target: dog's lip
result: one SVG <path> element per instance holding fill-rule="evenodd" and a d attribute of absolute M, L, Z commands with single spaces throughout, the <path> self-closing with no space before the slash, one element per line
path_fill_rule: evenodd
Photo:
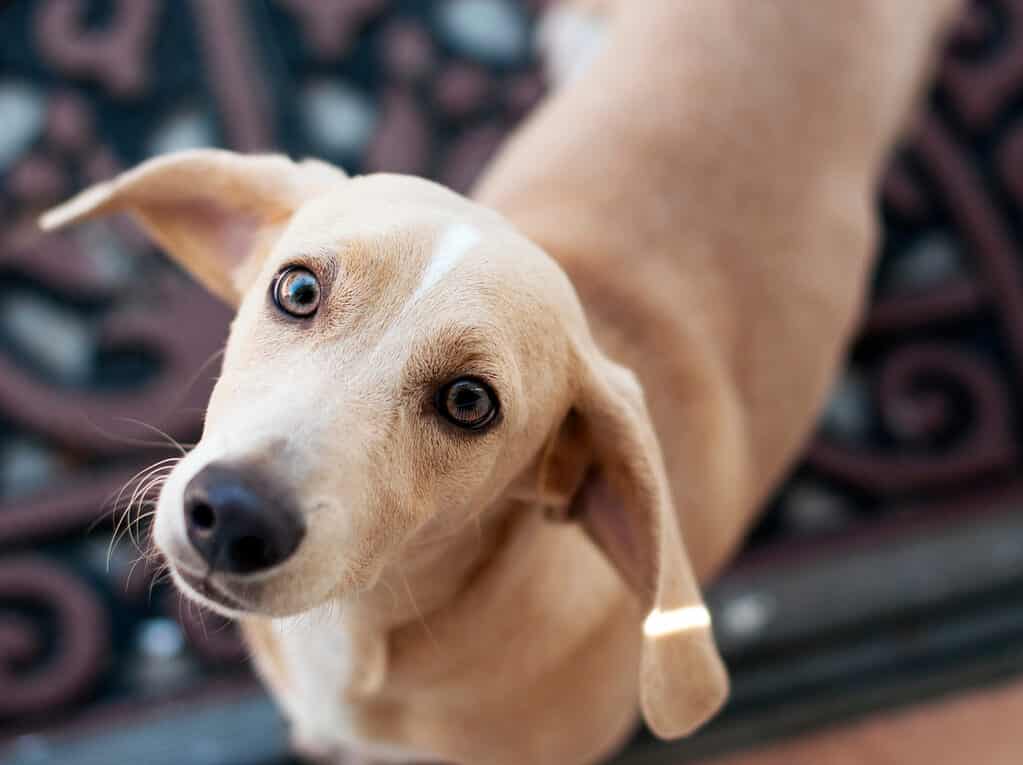
<path fill-rule="evenodd" d="M 248 612 L 254 609 L 247 604 L 236 595 L 226 592 L 207 576 L 194 573 L 177 564 L 173 569 L 185 584 L 206 599 L 224 608 L 241 612 Z"/>

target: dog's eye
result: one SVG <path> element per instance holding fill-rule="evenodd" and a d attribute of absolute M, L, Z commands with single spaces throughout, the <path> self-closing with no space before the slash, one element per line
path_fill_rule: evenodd
<path fill-rule="evenodd" d="M 459 378 L 444 386 L 440 392 L 438 404 L 442 414 L 454 424 L 464 428 L 475 430 L 484 428 L 494 420 L 498 409 L 497 400 L 491 389 L 484 382 L 471 378 Z"/>
<path fill-rule="evenodd" d="M 293 266 L 282 271 L 277 278 L 273 290 L 273 296 L 274 302 L 279 309 L 290 315 L 301 318 L 308 318 L 316 312 L 320 301 L 320 287 L 316 276 L 310 271 L 301 267 Z"/>

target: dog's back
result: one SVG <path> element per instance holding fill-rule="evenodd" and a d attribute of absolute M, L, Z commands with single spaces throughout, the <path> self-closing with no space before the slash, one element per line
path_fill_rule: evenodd
<path fill-rule="evenodd" d="M 874 184 L 930 67 L 936 41 L 959 5 L 959 0 L 844 3 L 586 0 L 555 7 L 554 13 L 576 18 L 548 26 L 548 43 L 570 48 L 553 68 L 571 79 L 512 139 L 478 187 L 477 198 L 497 208 L 562 262 L 580 293 L 599 340 L 615 358 L 636 371 L 648 392 L 696 571 L 706 579 L 728 558 L 756 509 L 808 434 L 858 314 L 875 246 Z M 572 54 L 583 58 L 581 67 L 572 67 Z"/>

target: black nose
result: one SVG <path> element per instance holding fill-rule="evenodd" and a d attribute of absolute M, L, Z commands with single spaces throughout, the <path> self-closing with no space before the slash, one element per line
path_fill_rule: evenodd
<path fill-rule="evenodd" d="M 304 534 L 304 525 L 301 517 L 279 491 L 274 491 L 272 484 L 251 468 L 231 467 L 214 463 L 200 470 L 186 486 L 184 494 L 185 523 L 188 537 L 194 547 L 213 570 L 237 574 L 250 574 L 270 568 L 283 562 L 296 550 Z"/>

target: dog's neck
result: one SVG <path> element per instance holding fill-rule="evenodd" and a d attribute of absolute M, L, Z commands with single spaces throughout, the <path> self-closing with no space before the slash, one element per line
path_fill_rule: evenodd
<path fill-rule="evenodd" d="M 454 528 L 439 524 L 431 524 L 417 531 L 383 569 L 370 587 L 356 597 L 351 606 L 361 619 L 384 631 L 412 623 L 422 623 L 432 614 L 454 600 L 486 566 L 498 545 L 513 514 L 523 510 L 517 503 L 502 501 L 459 522 Z"/>
<path fill-rule="evenodd" d="M 415 679 L 423 672 L 438 673 L 469 671 L 474 662 L 487 663 L 491 648 L 507 635 L 507 613 L 513 612 L 528 620 L 531 613 L 565 634 L 585 635 L 607 618 L 607 604 L 631 602 L 628 592 L 596 548 L 574 524 L 549 521 L 539 505 L 506 495 L 482 512 L 476 519 L 438 537 L 435 529 L 424 529 L 412 539 L 366 590 L 327 603 L 302 616 L 278 621 L 278 633 L 292 662 L 310 667 L 310 693 L 323 685 L 323 672 L 337 674 L 336 686 L 351 700 L 369 699 L 418 685 Z M 562 566 L 570 559 L 589 574 L 581 589 L 565 599 L 550 599 L 550 592 L 572 591 Z M 328 657 L 308 653 L 310 645 L 335 646 L 327 652 L 342 662 L 333 671 Z M 538 667 L 556 663 L 561 647 L 538 660 Z M 335 649 L 339 638 L 346 647 L 339 654 Z M 466 620 L 473 622 L 472 630 L 465 630 Z"/>
<path fill-rule="evenodd" d="M 310 727 L 330 728 L 338 699 L 344 697 L 353 701 L 377 696 L 394 676 L 393 644 L 434 645 L 431 621 L 473 584 L 474 579 L 484 573 L 517 508 L 515 503 L 500 503 L 453 529 L 429 526 L 418 531 L 366 589 L 334 598 L 301 615 L 276 619 L 267 624 L 257 619 L 242 620 L 249 639 L 264 647 L 265 654 L 261 668 L 267 680 L 278 685 L 278 691 L 289 690 L 286 698 L 325 697 L 300 712 L 307 717 L 310 709 L 323 707 L 324 721 L 311 720 Z M 277 637 L 275 642 L 266 642 L 267 634 Z"/>

